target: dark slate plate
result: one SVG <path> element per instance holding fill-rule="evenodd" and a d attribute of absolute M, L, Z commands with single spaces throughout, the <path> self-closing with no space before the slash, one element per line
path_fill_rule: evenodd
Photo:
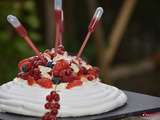
<path fill-rule="evenodd" d="M 128 98 L 127 104 L 122 107 L 117 109 L 110 112 L 97 115 L 89 116 L 80 117 L 68 118 L 60 118 L 57 120 L 110 120 L 123 118 L 128 117 L 140 115 L 145 112 L 160 112 L 160 97 L 155 97 L 147 95 L 136 93 L 127 91 L 123 91 L 127 94 Z M 5 120 L 40 120 L 40 118 L 36 118 L 24 116 L 14 114 L 4 113 L 0 113 L 0 119 Z"/>

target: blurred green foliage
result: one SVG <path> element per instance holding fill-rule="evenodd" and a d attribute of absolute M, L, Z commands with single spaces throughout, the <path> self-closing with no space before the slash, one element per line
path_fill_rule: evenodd
<path fill-rule="evenodd" d="M 33 53 L 28 47 L 25 43 L 20 37 L 14 34 L 16 34 L 12 27 L 7 23 L 6 19 L 7 15 L 12 14 L 18 16 L 20 19 L 25 25 L 29 31 L 29 33 L 34 42 L 40 49 L 44 49 L 44 45 L 40 35 L 37 31 L 37 30 L 39 27 L 39 22 L 37 18 L 37 16 L 35 12 L 35 5 L 33 1 L 32 0 L 28 0 L 24 2 L 23 1 L 23 5 L 21 2 L 12 2 L 8 1 L 4 2 L 0 2 L 0 29 L 1 27 L 0 32 L 0 82 L 1 84 L 7 81 L 9 81 L 11 80 L 15 77 L 18 70 L 17 65 L 20 60 L 30 56 L 34 54 Z"/>

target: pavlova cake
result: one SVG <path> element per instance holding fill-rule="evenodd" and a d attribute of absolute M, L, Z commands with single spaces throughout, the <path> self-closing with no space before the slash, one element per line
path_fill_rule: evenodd
<path fill-rule="evenodd" d="M 26 59 L 22 60 L 18 65 L 19 69 L 19 72 L 16 78 L 12 81 L 5 84 L 0 87 L 0 110 L 3 112 L 9 112 L 19 114 L 32 116 L 36 116 L 40 117 L 50 110 L 56 114 L 58 113 L 58 117 L 72 117 L 98 114 L 110 111 L 125 104 L 127 99 L 126 95 L 120 90 L 112 86 L 107 85 L 100 82 L 99 76 L 99 72 L 98 68 L 91 66 L 81 59 L 77 59 L 76 56 L 70 56 L 66 51 L 60 50 L 57 54 L 53 48 L 52 50 L 45 51 L 42 55 L 43 60 L 36 56 Z"/>
<path fill-rule="evenodd" d="M 107 112 L 124 105 L 127 101 L 127 97 L 122 91 L 115 87 L 108 85 L 102 83 L 99 77 L 99 71 L 97 67 L 92 66 L 87 63 L 80 57 L 85 46 L 88 40 L 90 35 L 93 31 L 103 12 L 102 8 L 97 9 L 93 18 L 88 28 L 88 33 L 80 50 L 76 56 L 72 56 L 67 53 L 64 49 L 62 44 L 63 12 L 60 8 L 61 4 L 61 0 L 55 0 L 55 6 L 56 10 L 55 8 L 56 33 L 55 48 L 47 50 L 42 53 L 38 50 L 32 42 L 26 30 L 20 22 L 15 16 L 9 15 L 7 18 L 9 22 L 15 28 L 17 32 L 25 41 L 29 46 L 35 53 L 36 55 L 20 61 L 18 65 L 19 70 L 17 76 L 14 80 L 0 86 L 0 111 L 3 112 L 13 113 L 22 115 L 31 116 L 42 117 L 42 120 L 56 120 L 57 117 L 75 117 L 93 115 L 99 114 Z"/>

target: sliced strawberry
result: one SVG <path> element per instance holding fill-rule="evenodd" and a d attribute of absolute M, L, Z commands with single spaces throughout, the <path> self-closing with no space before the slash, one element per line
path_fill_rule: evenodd
<path fill-rule="evenodd" d="M 38 85 L 39 84 L 41 87 L 48 88 L 52 88 L 52 81 L 46 78 L 42 78 L 44 79 L 40 79 L 36 81 Z"/>
<path fill-rule="evenodd" d="M 25 80 L 31 79 L 29 78 L 31 77 L 29 73 L 29 72 L 25 73 L 22 73 L 19 77 Z"/>
<path fill-rule="evenodd" d="M 31 61 L 30 63 L 28 59 L 23 59 L 25 60 L 20 61 L 18 65 L 19 70 L 22 71 L 23 64 L 24 65 L 26 65 L 27 69 L 27 70 L 31 68 Z"/>
<path fill-rule="evenodd" d="M 56 65 L 55 63 L 54 69 L 56 70 L 60 70 L 58 71 L 69 68 L 69 63 L 67 61 L 63 60 L 59 60 L 57 63 Z"/>
<path fill-rule="evenodd" d="M 59 76 L 60 72 L 65 69 L 69 68 L 69 63 L 67 61 L 63 60 L 59 60 L 57 63 L 57 64 L 54 65 L 53 70 L 53 75 L 55 76 Z"/>
<path fill-rule="evenodd" d="M 32 76 L 31 78 L 27 80 L 28 85 L 32 85 L 31 86 L 35 83 L 35 81 Z"/>
<path fill-rule="evenodd" d="M 82 85 L 82 81 L 78 80 L 76 80 L 72 82 L 67 85 L 66 89 L 70 89 L 77 86 L 81 86 Z"/>

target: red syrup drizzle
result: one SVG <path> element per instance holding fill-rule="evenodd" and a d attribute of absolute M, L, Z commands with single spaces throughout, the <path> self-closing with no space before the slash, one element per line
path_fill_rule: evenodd
<path fill-rule="evenodd" d="M 57 49 L 60 45 L 62 45 L 62 39 L 63 25 L 63 20 L 62 22 L 63 12 L 60 10 L 55 10 L 55 15 L 56 29 L 56 34 L 55 47 L 56 51 Z"/>
<path fill-rule="evenodd" d="M 58 111 L 60 108 L 60 103 L 59 105 L 60 98 L 59 94 L 55 91 L 57 90 L 53 91 L 48 95 L 46 96 L 46 100 L 47 102 L 44 106 L 45 109 L 49 111 L 45 113 L 41 120 L 57 120 Z"/>

